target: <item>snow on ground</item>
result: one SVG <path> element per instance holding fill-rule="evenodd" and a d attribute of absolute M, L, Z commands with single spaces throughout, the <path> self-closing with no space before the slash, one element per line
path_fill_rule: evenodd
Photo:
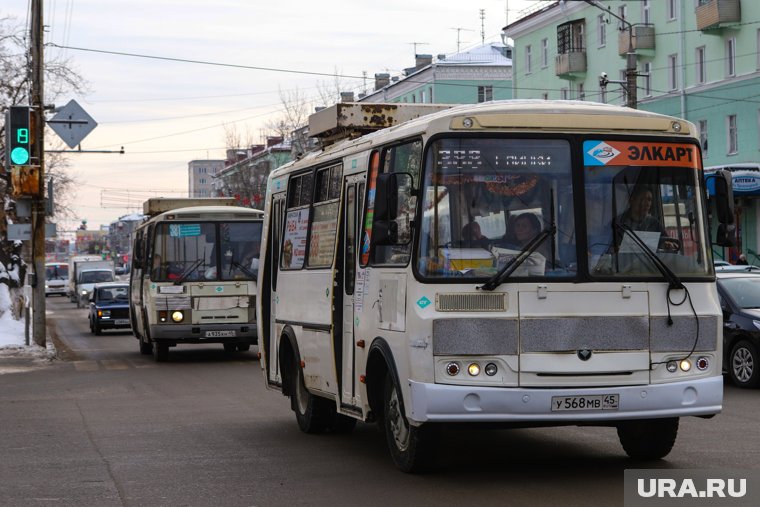
<path fill-rule="evenodd" d="M 25 346 L 25 324 L 24 320 L 14 320 L 11 311 L 11 300 L 8 285 L 0 283 L 0 357 L 20 357 L 51 358 L 54 354 L 54 349 L 48 349 L 34 345 Z"/>

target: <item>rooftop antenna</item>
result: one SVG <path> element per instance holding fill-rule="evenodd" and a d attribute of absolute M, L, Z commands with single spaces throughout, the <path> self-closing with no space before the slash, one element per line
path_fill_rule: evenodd
<path fill-rule="evenodd" d="M 460 51 L 460 35 L 461 31 L 475 31 L 473 30 L 460 27 L 453 27 L 449 29 L 456 30 L 457 32 L 457 53 L 461 52 Z"/>
<path fill-rule="evenodd" d="M 412 45 L 413 45 L 414 51 L 414 55 L 416 58 L 417 54 L 417 46 L 420 45 L 429 45 L 429 43 L 421 42 L 409 42 L 411 43 L 406 43 Z"/>
<path fill-rule="evenodd" d="M 485 14 L 485 9 L 480 9 L 481 29 L 481 34 L 482 44 L 486 43 L 485 42 L 485 30 L 484 26 Z"/>

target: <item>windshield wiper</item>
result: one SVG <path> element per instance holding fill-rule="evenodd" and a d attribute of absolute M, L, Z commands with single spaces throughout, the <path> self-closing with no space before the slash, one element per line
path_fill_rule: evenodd
<path fill-rule="evenodd" d="M 540 232 L 530 240 L 523 249 L 486 282 L 482 286 L 476 287 L 480 290 L 492 291 L 500 285 L 524 262 L 528 259 L 533 252 L 548 238 L 554 236 L 556 229 L 553 224 L 547 228 Z"/>
<path fill-rule="evenodd" d="M 194 271 L 206 260 L 202 258 L 197 260 L 187 269 L 174 281 L 174 285 L 179 285 L 184 282 L 187 277 Z"/>
<path fill-rule="evenodd" d="M 646 244 L 629 226 L 615 222 L 614 220 L 613 225 L 618 228 L 623 232 L 623 237 L 627 232 L 635 244 L 644 252 L 646 256 L 667 281 L 671 289 L 682 289 L 685 287 L 678 277 Z"/>
<path fill-rule="evenodd" d="M 233 259 L 234 260 L 231 260 L 230 268 L 234 267 L 238 269 L 243 272 L 243 274 L 254 280 L 256 279 L 256 274 L 252 271 L 239 263 Z M 231 274 L 232 269 L 230 269 L 228 274 Z"/>

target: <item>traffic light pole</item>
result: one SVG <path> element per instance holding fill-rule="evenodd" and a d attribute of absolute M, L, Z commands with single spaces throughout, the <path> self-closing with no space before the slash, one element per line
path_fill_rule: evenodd
<path fill-rule="evenodd" d="M 32 156 L 36 157 L 39 173 L 39 188 L 36 196 L 33 200 L 32 221 L 32 247 L 34 282 L 32 290 L 33 319 L 33 340 L 35 344 L 42 347 L 46 347 L 46 310 L 45 287 L 45 212 L 44 191 L 45 187 L 44 168 L 44 105 L 43 82 L 44 74 L 43 51 L 43 0 L 31 0 L 31 58 L 32 62 L 31 77 L 31 121 L 35 139 Z"/>

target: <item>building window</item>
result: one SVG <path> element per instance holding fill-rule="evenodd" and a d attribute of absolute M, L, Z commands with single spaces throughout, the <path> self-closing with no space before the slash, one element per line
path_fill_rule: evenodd
<path fill-rule="evenodd" d="M 548 65 L 548 55 L 549 51 L 548 46 L 548 40 L 549 39 L 545 38 L 541 40 L 541 64 L 542 68 L 546 68 Z"/>
<path fill-rule="evenodd" d="M 626 5 L 622 5 L 618 7 L 618 14 L 619 18 L 626 19 L 627 19 L 627 7 Z M 617 25 L 618 30 L 625 30 L 627 27 L 623 21 L 619 20 L 618 23 L 618 27 Z"/>
<path fill-rule="evenodd" d="M 597 35 L 598 39 L 598 47 L 602 47 L 606 45 L 606 26 L 607 22 L 604 14 L 597 16 L 598 26 L 598 31 Z"/>
<path fill-rule="evenodd" d="M 478 103 L 487 102 L 493 100 L 493 86 L 489 85 L 484 86 L 478 86 Z"/>
<path fill-rule="evenodd" d="M 628 100 L 627 92 L 625 87 L 621 86 L 620 88 L 621 92 L 621 104 L 626 105 Z M 619 80 L 624 83 L 628 82 L 627 81 L 627 71 L 625 70 L 620 70 L 619 73 Z"/>
<path fill-rule="evenodd" d="M 569 96 L 568 88 L 564 87 L 566 88 L 561 88 L 561 99 L 564 100 L 568 100 Z"/>
<path fill-rule="evenodd" d="M 677 54 L 673 54 L 667 56 L 668 85 L 668 89 L 671 91 L 677 90 L 678 86 L 677 69 Z"/>
<path fill-rule="evenodd" d="M 574 21 L 562 24 L 557 27 L 557 54 L 565 54 L 585 51 L 585 37 L 584 20 Z"/>
<path fill-rule="evenodd" d="M 650 1 L 648 0 L 642 0 L 642 22 L 647 25 L 650 24 Z"/>
<path fill-rule="evenodd" d="M 531 69 L 531 60 L 532 56 L 531 55 L 532 49 L 531 45 L 526 45 L 525 50 L 525 74 L 530 74 L 532 70 Z"/>
<path fill-rule="evenodd" d="M 644 65 L 644 92 L 646 97 L 650 97 L 652 94 L 651 84 L 652 82 L 652 71 L 651 62 L 645 62 Z"/>
<path fill-rule="evenodd" d="M 736 115 L 728 115 L 726 119 L 727 133 L 727 148 L 728 146 L 727 154 L 730 155 L 738 153 L 738 138 L 737 123 L 737 119 Z"/>
<path fill-rule="evenodd" d="M 726 42 L 726 70 L 727 76 L 735 76 L 736 70 L 736 38 L 731 36 Z"/>
<path fill-rule="evenodd" d="M 433 103 L 433 88 L 431 87 L 429 87 L 428 92 L 429 92 L 428 95 L 430 103 Z"/>
<path fill-rule="evenodd" d="M 677 4 L 676 0 L 667 0 L 667 17 L 669 21 L 676 20 L 677 18 Z"/>
<path fill-rule="evenodd" d="M 708 150 L 708 135 L 707 120 L 699 120 L 698 122 L 699 136 L 700 144 L 702 151 L 703 158 L 707 158 Z"/>
<path fill-rule="evenodd" d="M 578 86 L 578 99 L 582 101 L 585 100 L 585 90 L 584 83 L 579 83 Z"/>
<path fill-rule="evenodd" d="M 426 101 L 426 94 L 424 90 L 420 92 L 420 101 L 421 103 L 425 103 Z"/>
<path fill-rule="evenodd" d="M 705 51 L 705 47 L 703 46 L 696 49 L 696 82 L 699 84 L 704 84 L 706 81 Z"/>
<path fill-rule="evenodd" d="M 542 93 L 542 96 L 543 100 L 548 100 L 549 98 L 549 94 L 547 92 L 543 92 L 545 93 Z"/>

